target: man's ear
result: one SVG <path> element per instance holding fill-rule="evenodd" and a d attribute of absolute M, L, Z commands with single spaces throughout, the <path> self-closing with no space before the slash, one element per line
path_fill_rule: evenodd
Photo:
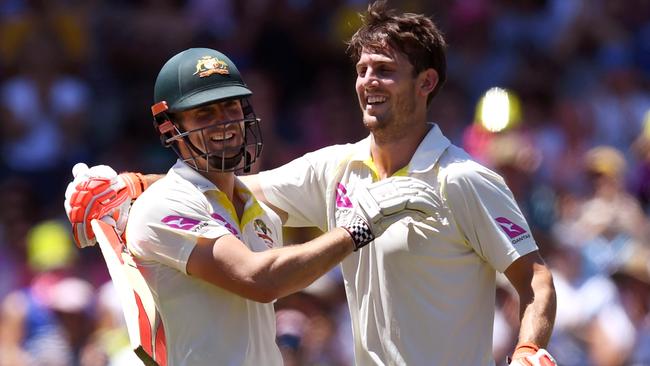
<path fill-rule="evenodd" d="M 422 96 L 427 96 L 434 90 L 437 85 L 439 80 L 437 71 L 431 68 L 422 71 L 418 76 L 417 84 L 418 90 Z"/>

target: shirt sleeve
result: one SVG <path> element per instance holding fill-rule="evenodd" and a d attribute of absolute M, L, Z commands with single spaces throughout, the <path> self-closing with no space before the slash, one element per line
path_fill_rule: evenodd
<path fill-rule="evenodd" d="M 282 222 L 279 216 L 270 208 L 265 204 L 263 202 L 259 202 L 260 206 L 261 206 L 270 220 L 269 224 L 271 227 L 273 239 L 275 240 L 273 248 L 278 248 L 284 246 L 283 235 Z"/>
<path fill-rule="evenodd" d="M 485 168 L 460 164 L 456 168 L 451 170 L 447 176 L 443 194 L 462 233 L 475 252 L 494 267 L 497 271 L 504 272 L 517 258 L 538 249 L 532 236 L 528 225 L 511 192 L 501 177 L 497 174 Z"/>
<path fill-rule="evenodd" d="M 144 197 L 144 193 L 134 204 L 130 212 L 129 221 L 126 232 L 127 245 L 132 254 L 140 259 L 158 262 L 178 270 L 186 274 L 187 261 L 199 238 L 206 238 L 215 239 L 233 232 L 223 223 L 212 218 L 208 209 L 200 200 L 194 200 L 190 198 L 183 200 L 170 200 L 149 195 Z"/>
<path fill-rule="evenodd" d="M 284 211 L 288 214 L 288 219 L 284 226 L 295 227 L 305 227 L 316 226 L 325 232 L 327 229 L 327 213 L 325 200 L 327 185 L 325 178 L 325 167 L 318 163 L 318 158 L 311 153 L 297 159 L 276 169 L 259 173 L 261 187 L 268 202 Z"/>

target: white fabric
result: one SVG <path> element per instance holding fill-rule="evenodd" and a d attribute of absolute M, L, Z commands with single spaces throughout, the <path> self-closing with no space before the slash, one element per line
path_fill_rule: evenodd
<path fill-rule="evenodd" d="M 343 260 L 342 266 L 355 340 L 355 365 L 450 365 L 494 365 L 492 358 L 492 336 L 495 301 L 495 269 L 502 272 L 519 257 L 537 249 L 525 219 L 501 177 L 476 163 L 462 150 L 450 144 L 435 124 L 415 152 L 407 168 L 399 171 L 396 175 L 405 174 L 423 180 L 435 188 L 442 202 L 440 213 L 423 221 L 406 217 L 392 226 L 378 240 Z M 369 138 L 354 144 L 331 146 L 306 155 L 278 169 L 260 173 L 260 181 L 266 197 L 270 203 L 289 213 L 287 226 L 317 226 L 323 230 L 332 226 L 334 213 L 351 205 L 349 197 L 356 185 L 367 185 L 376 178 L 369 152 Z"/>
<path fill-rule="evenodd" d="M 268 208 L 257 202 L 249 191 L 237 180 L 236 192 L 246 203 L 241 225 L 229 200 L 213 184 L 182 162 L 178 162 L 167 174 L 143 193 L 132 207 L 126 233 L 127 243 L 153 294 L 165 327 L 169 365 L 282 365 L 281 356 L 275 342 L 275 318 L 273 305 L 251 301 L 203 281 L 186 275 L 187 260 L 199 237 L 216 238 L 225 235 L 236 235 L 254 251 L 262 251 L 282 243 L 280 218 Z"/>

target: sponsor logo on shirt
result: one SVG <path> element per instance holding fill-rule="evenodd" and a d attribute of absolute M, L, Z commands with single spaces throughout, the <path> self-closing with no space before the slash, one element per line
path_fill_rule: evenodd
<path fill-rule="evenodd" d="M 520 226 L 514 223 L 510 220 L 504 217 L 499 217 L 495 219 L 495 220 L 501 228 L 506 234 L 510 238 L 514 240 L 510 241 L 514 244 L 520 241 L 530 237 L 530 234 L 526 233 L 528 232 Z"/>
<path fill-rule="evenodd" d="M 202 222 L 199 220 L 191 218 L 175 215 L 170 215 L 163 218 L 161 222 L 172 228 L 177 229 L 198 232 L 209 224 L 206 222 Z M 228 231 L 239 238 L 240 237 L 238 231 L 228 222 L 220 215 L 216 213 L 214 213 L 210 216 L 224 226 Z"/>
<path fill-rule="evenodd" d="M 274 246 L 274 242 L 271 236 L 273 231 L 269 228 L 263 220 L 259 219 L 255 219 L 253 223 L 254 227 L 254 230 L 258 237 L 260 237 L 265 243 L 268 248 L 272 248 Z"/>
<path fill-rule="evenodd" d="M 163 218 L 161 222 L 172 228 L 184 230 L 189 230 L 191 229 L 200 223 L 201 221 L 194 219 L 175 215 L 171 215 Z"/>
<path fill-rule="evenodd" d="M 339 183 L 337 184 L 336 195 L 336 207 L 339 208 L 343 207 L 344 208 L 352 208 L 352 204 L 347 194 L 347 190 L 346 188 L 343 184 Z"/>
<path fill-rule="evenodd" d="M 212 213 L 214 214 L 211 214 L 211 217 L 219 222 L 224 225 L 229 232 L 237 237 L 241 239 L 238 232 L 235 227 L 234 227 L 228 222 L 227 222 L 225 218 L 220 215 L 216 213 Z"/>

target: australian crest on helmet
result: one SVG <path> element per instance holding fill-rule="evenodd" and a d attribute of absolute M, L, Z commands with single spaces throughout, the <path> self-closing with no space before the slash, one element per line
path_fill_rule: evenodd
<path fill-rule="evenodd" d="M 217 58 L 213 56 L 204 56 L 197 60 L 196 69 L 194 75 L 198 74 L 200 78 L 207 77 L 214 74 L 227 75 L 229 74 L 228 64 L 224 61 Z"/>

